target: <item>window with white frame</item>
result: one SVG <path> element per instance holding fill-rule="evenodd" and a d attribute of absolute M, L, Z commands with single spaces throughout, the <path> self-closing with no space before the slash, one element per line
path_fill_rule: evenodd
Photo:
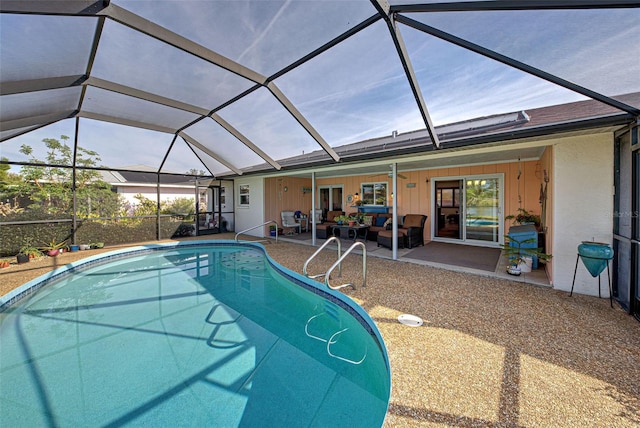
<path fill-rule="evenodd" d="M 239 205 L 242 206 L 249 206 L 250 202 L 250 186 L 249 184 L 239 185 Z"/>
<path fill-rule="evenodd" d="M 361 199 L 364 205 L 378 205 L 385 206 L 387 205 L 388 183 L 386 182 L 377 182 L 373 183 L 361 183 Z"/>

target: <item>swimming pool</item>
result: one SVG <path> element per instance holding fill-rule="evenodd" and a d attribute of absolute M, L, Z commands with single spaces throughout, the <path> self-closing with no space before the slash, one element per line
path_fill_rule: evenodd
<path fill-rule="evenodd" d="M 369 316 L 346 296 L 274 263 L 260 245 L 223 240 L 147 246 L 90 258 L 30 282 L 2 300 L 5 304 L 45 283 L 38 291 L 17 301 L 0 313 L 0 413 L 5 426 L 119 426 L 123 425 L 248 427 L 253 426 L 381 426 L 384 420 L 390 395 L 390 372 L 388 358 L 381 336 Z"/>

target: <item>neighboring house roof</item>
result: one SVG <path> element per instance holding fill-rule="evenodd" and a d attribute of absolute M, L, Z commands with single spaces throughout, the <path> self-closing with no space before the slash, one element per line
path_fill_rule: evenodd
<path fill-rule="evenodd" d="M 117 170 L 119 171 L 100 171 L 103 180 L 114 186 L 156 186 L 158 180 L 158 176 L 156 172 L 141 172 Z M 161 186 L 182 187 L 195 187 L 191 177 L 161 174 Z M 136 166 L 135 169 L 140 169 L 141 166 Z M 131 167 L 126 167 L 123 169 L 128 169 Z M 148 167 L 150 171 L 153 169 Z"/>
<path fill-rule="evenodd" d="M 433 145 L 426 129 L 376 138 L 333 148 L 343 162 L 381 159 L 392 156 L 464 147 L 481 144 L 497 143 L 520 138 L 595 128 L 605 126 L 620 126 L 635 121 L 634 116 L 594 100 L 588 100 L 477 118 L 436 127 L 442 145 L 440 149 L 436 149 Z M 306 168 L 314 165 L 332 165 L 332 159 L 323 151 L 319 150 L 278 161 L 285 171 Z M 269 164 L 265 163 L 242 170 L 244 174 L 274 172 Z M 640 91 L 615 97 L 624 102 L 640 104 Z M 222 176 L 231 177 L 236 176 L 230 171 Z"/>

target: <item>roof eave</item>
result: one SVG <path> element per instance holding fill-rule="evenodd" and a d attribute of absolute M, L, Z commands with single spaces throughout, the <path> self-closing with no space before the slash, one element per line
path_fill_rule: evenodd
<path fill-rule="evenodd" d="M 442 147 L 438 151 L 463 148 L 480 145 L 557 135 L 606 127 L 618 127 L 635 123 L 636 118 L 628 113 L 617 113 L 609 115 L 578 119 L 536 126 L 523 126 L 506 130 L 479 135 L 468 135 L 473 132 L 464 131 L 449 135 L 448 138 L 441 139 Z M 394 148 L 387 145 L 382 148 L 374 147 L 366 152 L 350 153 L 337 150 L 341 157 L 341 163 L 380 160 L 386 158 L 429 152 L 436 150 L 428 137 L 414 140 L 411 146 Z M 289 172 L 309 169 L 311 167 L 317 167 L 333 165 L 338 165 L 330 159 L 316 159 L 310 154 L 306 160 L 299 162 L 294 165 L 287 165 L 285 161 L 281 161 L 282 167 L 281 172 Z M 259 165 L 243 171 L 243 176 L 259 175 L 275 172 L 266 165 Z M 231 179 L 239 177 L 233 173 L 228 175 L 218 175 L 217 178 Z"/>

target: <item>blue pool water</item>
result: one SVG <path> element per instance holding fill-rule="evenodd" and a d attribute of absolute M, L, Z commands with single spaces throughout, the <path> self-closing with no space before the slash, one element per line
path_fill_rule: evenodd
<path fill-rule="evenodd" d="M 204 244 L 156 245 L 108 255 L 106 263 L 95 257 L 52 275 L 54 280 L 0 312 L 0 413 L 3 426 L 134 426 L 297 427 L 318 426 L 373 427 L 382 425 L 389 401 L 390 379 L 388 357 L 378 330 L 365 312 L 345 296 L 275 264 L 259 245 L 219 241 Z M 42 277 L 25 285 L 17 294 L 44 282 Z"/>
<path fill-rule="evenodd" d="M 467 219 L 467 226 L 497 226 L 498 224 L 497 220 L 477 219 Z"/>

